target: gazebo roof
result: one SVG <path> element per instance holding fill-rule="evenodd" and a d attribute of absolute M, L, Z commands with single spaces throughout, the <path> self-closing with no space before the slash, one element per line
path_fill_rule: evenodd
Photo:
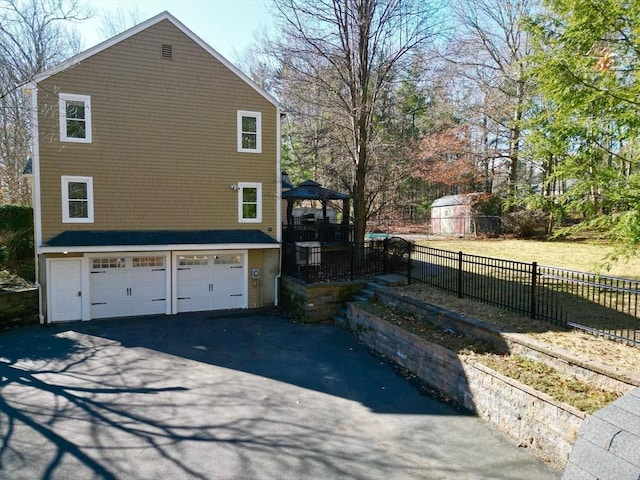
<path fill-rule="evenodd" d="M 282 193 L 282 199 L 299 200 L 307 199 L 310 200 L 346 200 L 350 198 L 349 195 L 337 192 L 323 187 L 317 182 L 308 179 L 297 187 Z"/>

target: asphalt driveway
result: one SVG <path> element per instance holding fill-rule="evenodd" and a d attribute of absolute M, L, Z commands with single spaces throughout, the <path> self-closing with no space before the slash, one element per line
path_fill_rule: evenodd
<path fill-rule="evenodd" d="M 545 464 L 482 421 L 431 398 L 346 333 L 333 325 L 296 325 L 278 316 L 258 315 L 183 314 L 171 317 L 148 317 L 26 328 L 0 333 L 0 478 L 19 479 L 346 479 L 560 479 L 561 473 Z"/>

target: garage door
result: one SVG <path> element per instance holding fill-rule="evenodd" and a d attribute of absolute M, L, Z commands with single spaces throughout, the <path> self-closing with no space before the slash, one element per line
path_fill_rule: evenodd
<path fill-rule="evenodd" d="M 100 318 L 167 313 L 166 274 L 166 260 L 164 256 L 133 256 L 127 257 L 103 256 L 90 259 L 90 274 L 91 318 Z"/>
<path fill-rule="evenodd" d="M 245 266 L 243 262 L 244 255 L 240 253 L 206 253 L 208 254 L 182 255 L 177 255 L 177 311 L 182 312 L 242 308 L 247 306 L 245 290 Z"/>

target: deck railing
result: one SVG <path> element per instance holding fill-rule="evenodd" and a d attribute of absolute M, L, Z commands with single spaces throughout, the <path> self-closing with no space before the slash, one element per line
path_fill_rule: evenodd
<path fill-rule="evenodd" d="M 329 244 L 344 244 L 352 242 L 353 238 L 353 225 L 347 224 L 326 223 L 319 221 L 315 222 L 303 222 L 292 224 L 282 225 L 283 242 L 288 243 L 316 241 Z"/>

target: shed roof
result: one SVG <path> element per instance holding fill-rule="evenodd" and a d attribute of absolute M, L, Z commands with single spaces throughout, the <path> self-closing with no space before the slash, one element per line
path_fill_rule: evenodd
<path fill-rule="evenodd" d="M 323 187 L 317 182 L 311 180 L 307 180 L 299 185 L 299 186 L 281 194 L 283 199 L 301 200 L 305 199 L 314 200 L 346 200 L 350 198 L 349 195 L 337 192 Z"/>
<path fill-rule="evenodd" d="M 437 199 L 433 202 L 431 206 L 434 207 L 454 206 L 461 205 L 465 205 L 469 203 L 469 199 L 466 199 L 464 195 L 449 195 L 447 196 L 441 197 Z"/>

